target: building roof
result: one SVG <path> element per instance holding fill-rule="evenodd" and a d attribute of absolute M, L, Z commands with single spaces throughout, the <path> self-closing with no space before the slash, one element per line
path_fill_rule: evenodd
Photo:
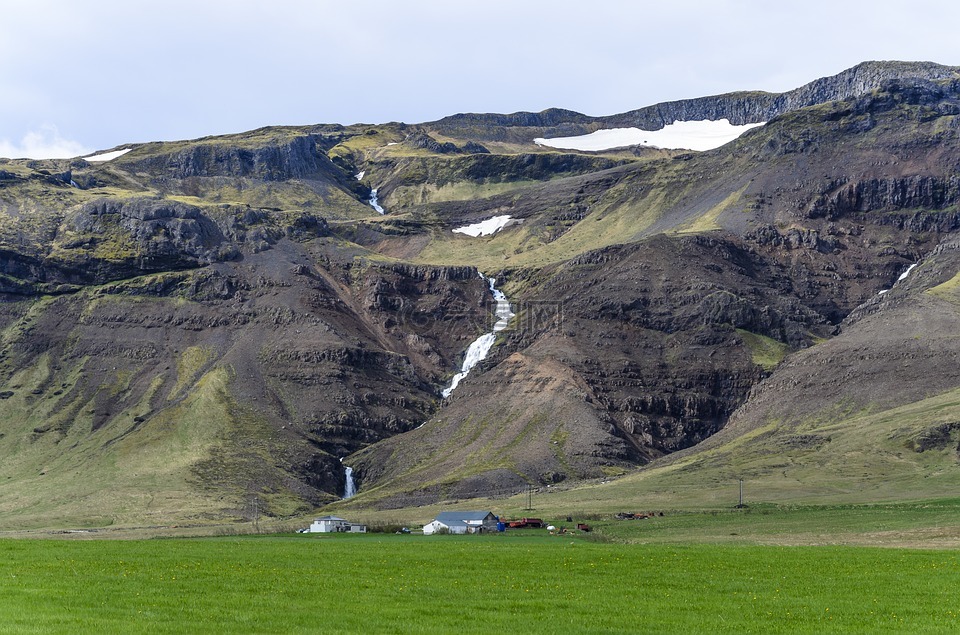
<path fill-rule="evenodd" d="M 345 519 L 331 515 L 320 517 L 315 519 L 315 522 L 326 521 L 332 521 L 349 522 Z"/>
<path fill-rule="evenodd" d="M 482 521 L 492 514 L 492 512 L 486 511 L 451 511 L 438 513 L 435 520 L 451 527 L 451 523 L 459 523 L 464 524 L 468 521 Z"/>

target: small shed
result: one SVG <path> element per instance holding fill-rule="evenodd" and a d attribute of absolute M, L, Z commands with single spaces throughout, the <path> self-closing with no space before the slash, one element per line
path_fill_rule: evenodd
<path fill-rule="evenodd" d="M 358 523 L 352 523 L 345 519 L 334 516 L 326 516 L 315 519 L 308 529 L 309 533 L 366 533 L 366 526 Z"/>
<path fill-rule="evenodd" d="M 472 533 L 497 532 L 498 517 L 489 511 L 453 511 L 439 513 L 435 519 L 423 527 L 424 536 L 436 533 L 465 534 Z"/>

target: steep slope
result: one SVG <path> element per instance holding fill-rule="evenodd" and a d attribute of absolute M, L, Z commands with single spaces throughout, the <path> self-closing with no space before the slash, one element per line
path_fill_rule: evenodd
<path fill-rule="evenodd" d="M 960 482 L 959 371 L 960 350 L 955 335 L 960 324 L 957 277 L 960 266 L 960 242 L 951 235 L 890 291 L 872 298 L 849 317 L 838 336 L 791 357 L 759 385 L 722 431 L 696 447 L 669 457 L 593 495 L 609 499 L 643 500 L 650 504 L 709 505 L 734 501 L 734 483 L 743 478 L 750 502 L 813 503 L 859 503 L 893 500 L 953 497 Z"/>

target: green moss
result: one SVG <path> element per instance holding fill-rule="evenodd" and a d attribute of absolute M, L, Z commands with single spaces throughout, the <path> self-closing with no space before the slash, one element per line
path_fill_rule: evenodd
<path fill-rule="evenodd" d="M 738 191 L 732 193 L 728 196 L 720 203 L 704 214 L 676 230 L 680 234 L 686 234 L 703 233 L 722 229 L 717 222 L 721 214 L 738 203 L 746 189 L 746 185 Z"/>
<path fill-rule="evenodd" d="M 622 467 L 618 466 L 602 466 L 600 469 L 603 474 L 609 477 L 617 477 L 622 476 L 628 473 L 628 470 Z"/>
<path fill-rule="evenodd" d="M 511 192 L 526 188 L 539 182 L 527 179 L 525 180 L 490 183 L 480 183 L 465 181 L 450 182 L 439 186 L 432 184 L 424 183 L 413 185 L 400 186 L 391 193 L 390 202 L 402 208 L 439 202 L 463 201 L 486 198 Z"/>
<path fill-rule="evenodd" d="M 960 304 L 960 273 L 956 273 L 950 280 L 929 289 L 925 293 L 954 304 Z"/>
<path fill-rule="evenodd" d="M 772 338 L 741 329 L 736 329 L 742 341 L 750 350 L 753 362 L 768 371 L 779 365 L 790 351 L 789 346 Z"/>
<path fill-rule="evenodd" d="M 215 352 L 212 347 L 202 346 L 193 346 L 184 350 L 177 358 L 177 381 L 167 398 L 174 399 L 190 386 L 198 375 L 215 357 Z"/>

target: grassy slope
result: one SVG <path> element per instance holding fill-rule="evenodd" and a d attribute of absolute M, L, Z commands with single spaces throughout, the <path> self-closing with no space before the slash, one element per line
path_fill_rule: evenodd
<path fill-rule="evenodd" d="M 7 425 L 0 443 L 5 459 L 0 467 L 0 507 L 6 528 L 35 526 L 59 518 L 57 522 L 72 526 L 96 526 L 132 522 L 167 522 L 170 517 L 197 517 L 223 508 L 225 492 L 204 492 L 191 482 L 191 468 L 206 457 L 241 425 L 229 395 L 230 370 L 220 366 L 196 378 L 192 372 L 181 370 L 181 381 L 167 399 L 182 397 L 182 401 L 140 425 L 134 419 L 135 411 L 111 420 L 106 426 L 92 429 L 92 401 L 54 409 L 55 399 L 31 400 L 32 386 L 39 386 L 48 368 L 38 367 L 25 370 L 12 382 L 23 387 L 4 404 L 10 421 L 26 422 L 30 427 L 14 429 Z M 125 391 L 124 377 L 118 376 L 115 391 Z M 142 411 L 148 411 L 151 393 L 146 394 Z M 82 363 L 71 372 L 74 377 L 84 372 Z"/>
<path fill-rule="evenodd" d="M 650 227 L 663 213 L 665 192 L 659 189 L 640 198 L 626 202 L 621 200 L 624 187 L 617 187 L 609 191 L 588 217 L 576 224 L 555 240 L 544 239 L 544 228 L 531 228 L 529 219 L 519 226 L 509 227 L 492 236 L 475 238 L 452 233 L 448 230 L 435 233 L 431 242 L 416 258 L 420 262 L 438 264 L 473 263 L 482 270 L 491 270 L 506 266 L 526 266 L 537 267 L 566 261 L 586 251 L 620 243 Z"/>

